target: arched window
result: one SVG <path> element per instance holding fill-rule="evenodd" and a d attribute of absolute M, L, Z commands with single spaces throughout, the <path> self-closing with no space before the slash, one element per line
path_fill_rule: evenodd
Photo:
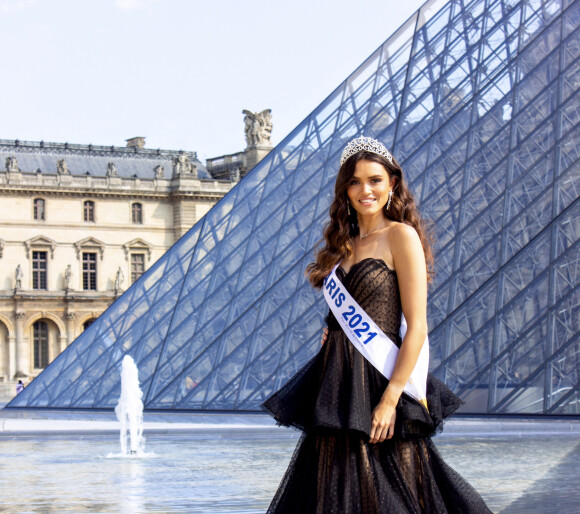
<path fill-rule="evenodd" d="M 83 205 L 84 219 L 85 222 L 94 222 L 95 220 L 95 205 L 94 201 L 86 200 Z"/>
<path fill-rule="evenodd" d="M 36 198 L 33 202 L 33 218 L 36 220 L 45 220 L 45 200 L 40 198 Z"/>
<path fill-rule="evenodd" d="M 84 330 L 88 329 L 91 324 L 96 320 L 94 319 L 88 319 L 90 320 L 86 320 L 83 324 L 83 330 Z"/>
<path fill-rule="evenodd" d="M 132 222 L 138 224 L 142 224 L 143 222 L 143 215 L 142 204 L 140 203 L 133 203 L 132 206 Z"/>
<path fill-rule="evenodd" d="M 33 325 L 34 358 L 34 368 L 38 369 L 42 369 L 48 366 L 49 362 L 49 336 L 48 323 L 44 321 L 36 321 Z"/>

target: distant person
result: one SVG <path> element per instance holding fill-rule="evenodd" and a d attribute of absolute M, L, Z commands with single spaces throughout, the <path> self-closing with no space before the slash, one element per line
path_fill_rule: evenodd
<path fill-rule="evenodd" d="M 280 390 L 271 396 L 263 405 L 280 424 L 299 428 L 303 433 L 281 484 L 270 505 L 268 513 L 338 513 L 342 514 L 461 513 L 485 514 L 490 512 L 480 495 L 457 473 L 444 462 L 431 439 L 446 418 L 460 406 L 461 400 L 440 381 L 428 373 L 427 286 L 433 265 L 429 237 L 398 163 L 382 143 L 369 137 L 360 137 L 351 141 L 342 152 L 329 221 L 324 230 L 324 246 L 316 251 L 315 261 L 306 268 L 312 286 L 322 289 L 330 309 L 320 351 Z"/>
<path fill-rule="evenodd" d="M 18 380 L 18 382 L 16 386 L 16 394 L 20 394 L 24 389 L 24 385 L 22 380 Z"/>

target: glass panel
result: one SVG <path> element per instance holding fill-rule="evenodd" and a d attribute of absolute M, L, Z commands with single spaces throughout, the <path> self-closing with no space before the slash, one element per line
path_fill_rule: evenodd
<path fill-rule="evenodd" d="M 505 231 L 505 250 L 504 261 L 510 259 L 534 237 L 543 229 L 547 226 L 551 219 L 552 199 L 552 188 L 550 188 L 524 211 L 514 219 Z"/>
<path fill-rule="evenodd" d="M 552 322 L 553 332 L 552 337 L 554 351 L 563 348 L 572 340 L 577 339 L 580 328 L 580 293 L 577 289 L 573 290 L 557 303 L 555 308 L 552 312 L 553 324 Z"/>
<path fill-rule="evenodd" d="M 548 304 L 548 274 L 544 273 L 538 277 L 534 281 L 520 296 L 516 297 L 514 301 L 501 311 L 498 317 L 499 324 L 498 335 L 498 348 L 501 351 L 507 347 L 535 322 L 546 312 Z"/>
<path fill-rule="evenodd" d="M 463 391 L 471 389 L 470 382 L 477 382 L 477 378 L 490 364 L 492 353 L 493 331 L 493 326 L 489 325 L 475 337 L 470 339 L 468 343 L 461 346 L 445 365 L 445 382 L 452 390 L 460 392 L 463 396 Z"/>
<path fill-rule="evenodd" d="M 456 308 L 468 298 L 472 295 L 476 293 L 477 289 L 483 285 L 486 281 L 492 277 L 499 267 L 500 243 L 500 239 L 493 239 L 477 253 L 473 257 L 471 260 L 463 265 L 455 277 L 454 287 L 455 299 L 452 308 Z"/>
<path fill-rule="evenodd" d="M 537 197 L 548 189 L 553 179 L 554 162 L 554 155 L 550 153 L 542 159 L 535 165 L 519 180 L 508 188 L 507 192 L 506 221 L 510 221 Z"/>
<path fill-rule="evenodd" d="M 553 224 L 553 229 L 555 233 L 555 244 L 556 252 L 558 255 L 562 253 L 572 246 L 580 237 L 580 203 L 576 202 L 572 207 L 557 218 Z"/>
<path fill-rule="evenodd" d="M 460 413 L 479 413 L 489 411 L 489 401 L 490 393 L 493 393 L 493 389 L 490 383 L 490 374 L 488 369 L 479 375 L 468 384 L 455 391 L 465 403 L 459 410 Z"/>
<path fill-rule="evenodd" d="M 449 354 L 457 349 L 475 334 L 489 320 L 495 315 L 496 286 L 494 281 L 484 287 L 472 298 L 460 306 L 450 318 L 449 335 Z"/>
<path fill-rule="evenodd" d="M 545 372 L 543 371 L 532 379 L 525 383 L 525 387 L 513 388 L 507 390 L 509 401 L 494 409 L 494 411 L 505 413 L 520 414 L 526 413 L 531 414 L 541 413 L 544 409 L 544 394 Z"/>
<path fill-rule="evenodd" d="M 502 304 L 506 304 L 517 294 L 536 279 L 539 274 L 547 268 L 550 259 L 551 233 L 546 230 L 542 235 L 532 242 L 532 244 L 510 261 L 501 271 L 500 285 L 501 289 L 501 300 Z"/>
<path fill-rule="evenodd" d="M 553 303 L 560 301 L 565 296 L 578 284 L 580 284 L 580 245 L 576 244 L 554 262 L 552 267 L 553 277 Z"/>
<path fill-rule="evenodd" d="M 561 109 L 560 126 L 560 133 L 565 134 L 570 130 L 577 130 L 577 126 L 580 119 L 580 110 L 578 107 L 580 100 L 579 98 L 573 98 Z M 577 96 L 580 96 L 580 92 Z"/>
<path fill-rule="evenodd" d="M 497 360 L 495 365 L 497 381 L 497 385 L 496 400 L 498 401 L 502 399 L 515 389 L 521 386 L 524 381 L 537 370 L 539 365 L 544 362 L 547 357 L 546 339 L 547 331 L 547 318 L 545 317 L 512 346 Z"/>
<path fill-rule="evenodd" d="M 572 342 L 560 351 L 557 354 L 550 362 L 548 366 L 548 371 L 551 379 L 549 383 L 548 400 L 550 408 L 557 408 L 562 411 L 562 406 L 566 405 L 570 407 L 569 397 L 574 394 L 580 382 L 579 370 L 577 365 L 580 354 L 580 339 Z M 576 406 L 576 413 L 579 409 Z"/>

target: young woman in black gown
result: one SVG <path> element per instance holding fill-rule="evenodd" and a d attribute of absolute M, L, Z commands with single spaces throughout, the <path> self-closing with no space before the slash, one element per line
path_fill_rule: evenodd
<path fill-rule="evenodd" d="M 455 411 L 462 403 L 444 384 L 429 374 L 427 381 L 427 408 L 403 391 L 417 360 L 427 332 L 426 308 L 427 288 L 432 262 L 429 240 L 411 194 L 406 186 L 400 166 L 384 146 L 374 139 L 361 137 L 350 142 L 343 152 L 328 223 L 324 232 L 325 246 L 316 253 L 316 261 L 307 267 L 308 278 L 314 287 L 321 288 L 324 279 L 338 262 L 337 275 L 351 295 L 373 320 L 400 348 L 394 370 L 389 381 L 353 346 L 330 311 L 321 350 L 280 390 L 271 396 L 262 406 L 282 425 L 296 427 L 303 431 L 289 466 L 268 511 L 272 513 L 365 513 L 485 513 L 489 511 L 479 494 L 458 474 L 445 464 L 430 438 L 442 425 L 443 419 Z M 403 340 L 398 336 L 402 310 L 407 321 L 407 331 Z"/>

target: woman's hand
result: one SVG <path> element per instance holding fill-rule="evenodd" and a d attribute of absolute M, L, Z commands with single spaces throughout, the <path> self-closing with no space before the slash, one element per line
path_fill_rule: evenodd
<path fill-rule="evenodd" d="M 325 327 L 322 332 L 321 341 L 321 345 L 324 345 L 328 337 L 328 329 L 329 328 Z"/>
<path fill-rule="evenodd" d="M 396 417 L 396 407 L 382 400 L 374 409 L 371 416 L 371 430 L 369 443 L 373 444 L 382 442 L 393 437 L 394 433 Z"/>

